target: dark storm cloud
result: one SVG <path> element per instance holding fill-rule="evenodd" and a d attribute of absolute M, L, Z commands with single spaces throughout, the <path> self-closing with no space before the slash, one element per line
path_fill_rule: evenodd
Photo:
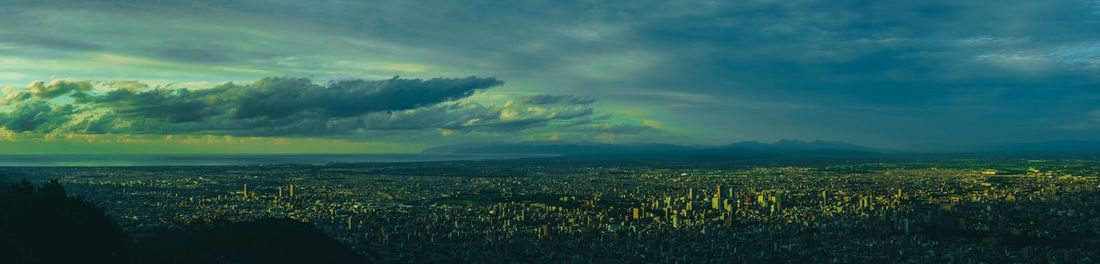
<path fill-rule="evenodd" d="M 42 101 L 36 101 L 18 105 L 12 112 L 0 113 L 0 127 L 15 132 L 49 132 L 59 128 L 66 123 L 71 120 L 71 116 L 76 113 L 75 107 L 71 105 L 55 105 Z"/>
<path fill-rule="evenodd" d="M 241 94 L 235 115 L 240 118 L 281 118 L 293 113 L 314 110 L 331 117 L 345 117 L 356 116 L 370 112 L 404 110 L 467 97 L 476 91 L 500 85 L 502 82 L 492 78 L 483 78 L 471 77 L 460 79 L 448 79 L 412 80 L 395 78 L 382 81 L 350 80 L 334 81 L 325 86 L 304 84 L 302 79 L 292 80 L 264 79 L 258 82 Z"/>
<path fill-rule="evenodd" d="M 145 91 L 136 91 L 124 89 L 118 89 L 99 96 L 87 96 L 77 97 L 77 102 L 98 105 L 112 110 L 114 114 L 130 117 L 152 119 L 169 123 L 191 122 L 226 114 L 230 109 L 227 100 L 224 96 L 235 86 L 222 86 L 212 89 L 192 91 L 188 89 L 166 89 L 162 88 Z"/>
<path fill-rule="evenodd" d="M 305 78 L 265 78 L 248 85 L 226 84 L 208 89 L 179 89 L 159 88 L 142 91 L 120 88 L 98 95 L 77 96 L 77 103 L 88 104 L 96 108 L 110 109 L 110 115 L 161 123 L 170 131 L 172 126 L 184 130 L 252 130 L 265 127 L 272 133 L 294 133 L 308 127 L 324 128 L 324 123 L 331 119 L 352 117 L 374 112 L 401 111 L 467 97 L 480 90 L 497 86 L 503 83 L 495 79 L 471 77 L 458 79 L 395 79 L 377 81 L 355 80 L 334 81 L 324 85 L 316 84 Z M 321 124 L 316 123 L 304 120 L 315 120 Z"/>
<path fill-rule="evenodd" d="M 32 83 L 28 92 L 12 92 L 22 100 L 11 100 L 14 110 L 0 115 L 0 127 L 11 131 L 41 134 L 62 133 L 93 134 L 199 134 L 253 136 L 301 136 L 355 139 L 386 135 L 437 133 L 451 134 L 473 132 L 498 133 L 537 129 L 563 129 L 594 134 L 638 134 L 633 129 L 606 123 L 608 114 L 597 113 L 591 106 L 595 99 L 568 95 L 535 95 L 513 99 L 500 104 L 483 104 L 466 99 L 478 91 L 502 85 L 502 81 L 493 78 L 468 77 L 464 78 L 406 79 L 396 78 L 373 81 L 354 79 L 317 84 L 307 78 L 266 78 L 244 85 L 229 83 L 205 89 L 154 87 L 131 81 L 98 82 L 110 90 L 99 92 L 92 91 L 91 81 L 54 81 L 47 85 L 42 82 Z M 65 95 L 72 97 L 72 103 L 54 102 L 50 100 Z"/>

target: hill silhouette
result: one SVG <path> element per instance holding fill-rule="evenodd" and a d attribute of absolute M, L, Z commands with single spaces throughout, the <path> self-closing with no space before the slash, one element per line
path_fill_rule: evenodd
<path fill-rule="evenodd" d="M 101 209 L 83 198 L 67 196 L 61 184 L 52 180 L 38 188 L 24 179 L 21 183 L 0 186 L 0 263 L 223 263 L 366 263 L 365 259 L 338 241 L 326 235 L 312 225 L 289 219 L 263 219 L 246 222 L 221 222 L 158 230 L 136 241 L 123 231 L 117 223 Z"/>
<path fill-rule="evenodd" d="M 50 181 L 39 188 L 24 179 L 21 183 L 0 187 L 0 241 L 0 263 L 126 263 L 129 258 L 129 250 L 132 245 L 130 237 L 122 231 L 116 222 L 91 203 L 83 199 L 66 196 L 64 188 L 56 181 Z"/>

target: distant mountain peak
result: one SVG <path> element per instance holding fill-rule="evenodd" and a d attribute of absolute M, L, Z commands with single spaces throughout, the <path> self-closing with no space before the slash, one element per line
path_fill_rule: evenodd
<path fill-rule="evenodd" d="M 642 152 L 657 151 L 681 151 L 694 149 L 690 147 L 667 144 L 618 144 L 587 142 L 565 142 L 527 141 L 529 142 L 474 144 L 464 144 L 443 146 L 426 149 L 422 152 L 429 153 L 452 153 L 475 154 L 539 154 L 562 155 L 584 155 L 604 153 Z"/>
<path fill-rule="evenodd" d="M 781 139 L 771 143 L 763 143 L 759 141 L 745 141 L 729 144 L 724 147 L 732 147 L 751 148 L 758 149 L 762 148 L 769 149 L 802 149 L 806 150 L 815 149 L 854 150 L 863 151 L 870 151 L 870 149 L 865 147 L 844 142 L 838 141 L 815 140 L 811 141 L 805 141 L 793 139 Z"/>
<path fill-rule="evenodd" d="M 822 140 L 806 141 L 787 139 L 783 139 L 772 143 L 764 143 L 757 141 L 745 141 L 721 146 L 709 147 L 687 146 L 668 144 L 617 144 L 586 142 L 529 142 L 450 145 L 427 149 L 423 152 L 430 153 L 493 154 L 542 154 L 571 156 L 604 155 L 643 156 L 654 157 L 673 155 L 725 155 L 736 152 L 740 155 L 750 155 L 754 153 L 765 153 L 772 155 L 780 151 L 785 153 L 808 151 L 873 152 L 868 148 L 838 141 L 826 141 Z"/>

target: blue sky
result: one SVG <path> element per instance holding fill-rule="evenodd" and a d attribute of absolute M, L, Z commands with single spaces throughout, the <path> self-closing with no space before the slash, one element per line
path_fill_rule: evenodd
<path fill-rule="evenodd" d="M 412 150 L 441 144 L 506 141 L 584 141 L 630 143 L 721 144 L 743 140 L 812 139 L 837 140 L 872 146 L 915 149 L 955 148 L 975 145 L 1069 139 L 1100 140 L 1100 1 L 847 1 L 445 1 L 8 1 L 0 4 L 0 83 L 8 88 L 0 112 L 0 135 L 26 149 L 69 141 L 173 145 L 182 139 L 235 138 L 253 140 L 255 145 L 308 140 L 362 145 L 363 152 Z"/>

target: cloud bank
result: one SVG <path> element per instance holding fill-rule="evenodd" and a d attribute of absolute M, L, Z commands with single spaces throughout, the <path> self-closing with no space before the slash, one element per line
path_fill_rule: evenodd
<path fill-rule="evenodd" d="M 499 79 L 478 77 L 419 79 L 394 78 L 382 80 L 347 79 L 318 84 L 307 78 L 269 77 L 247 84 L 227 83 L 204 89 L 154 87 L 138 82 L 102 82 L 57 80 L 47 83 L 36 80 L 24 90 L 7 89 L 4 101 L 10 110 L 0 113 L 0 129 L 23 134 L 127 134 L 160 135 L 190 134 L 265 137 L 316 137 L 350 139 L 371 139 L 399 134 L 447 136 L 469 133 L 497 134 L 533 130 L 568 130 L 596 137 L 603 134 L 632 135 L 655 131 L 645 125 L 611 124 L 611 114 L 598 112 L 591 107 L 595 98 L 566 95 L 534 95 L 510 99 L 498 104 L 476 102 L 469 98 L 481 91 L 503 85 Z"/>

